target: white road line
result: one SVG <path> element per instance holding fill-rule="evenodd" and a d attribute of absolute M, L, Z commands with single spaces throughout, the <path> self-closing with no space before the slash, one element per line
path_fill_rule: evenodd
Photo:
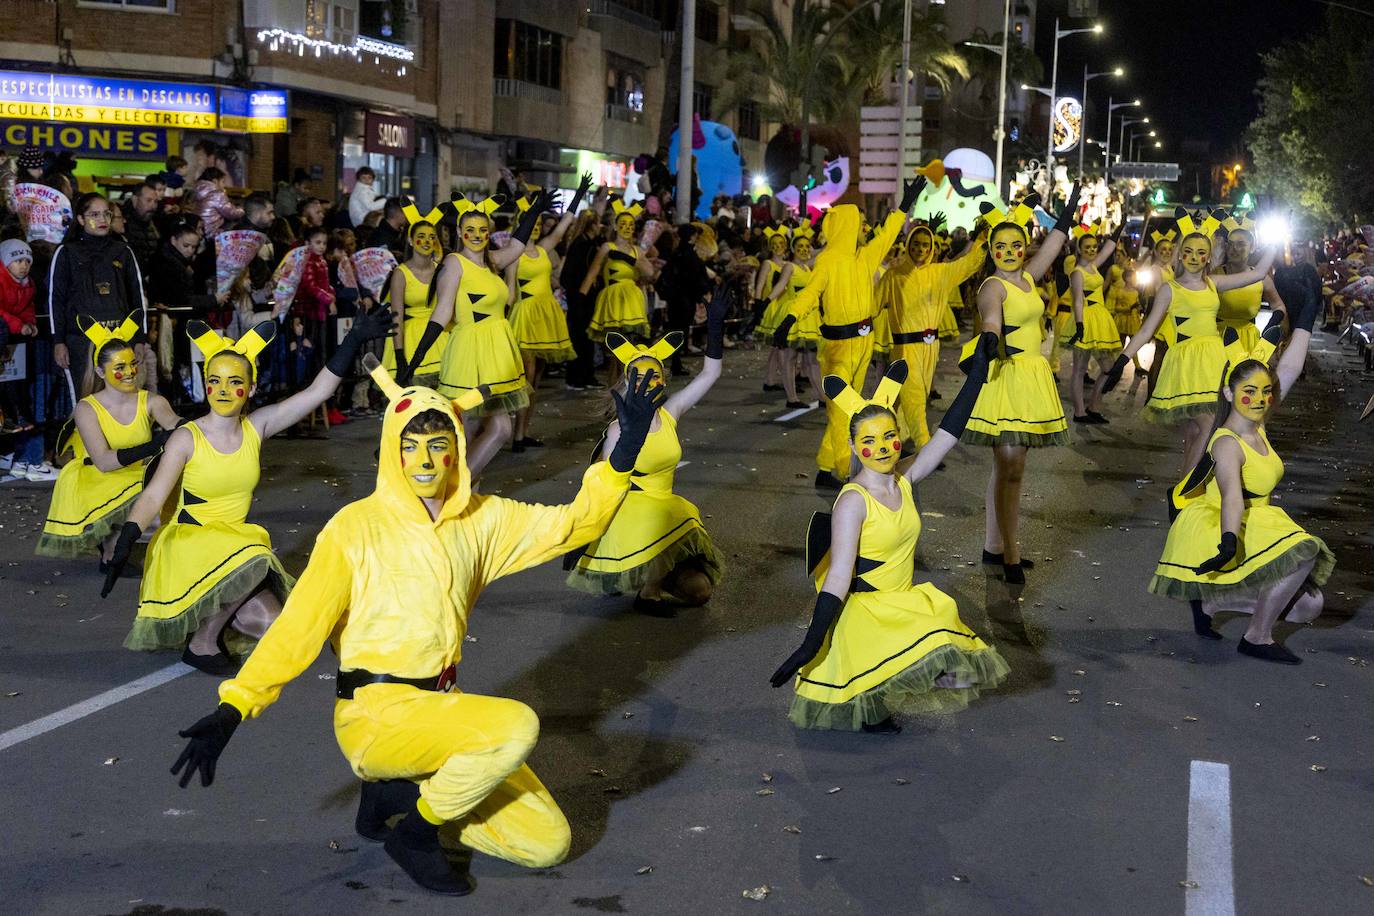
<path fill-rule="evenodd" d="M 4 750 L 73 722 L 180 677 L 196 669 L 178 662 L 169 666 L 26 724 L 0 733 L 0 752 Z"/>
<path fill-rule="evenodd" d="M 1185 888 L 1185 916 L 1235 916 L 1229 764 L 1193 760 L 1190 769 L 1187 851 L 1187 879 L 1199 886 Z"/>
<path fill-rule="evenodd" d="M 677 470 L 692 463 L 690 460 L 681 460 L 676 466 Z"/>
<path fill-rule="evenodd" d="M 811 402 L 808 407 L 795 409 L 775 418 L 773 422 L 783 422 L 791 420 L 801 416 L 815 409 L 819 406 L 819 402 Z"/>

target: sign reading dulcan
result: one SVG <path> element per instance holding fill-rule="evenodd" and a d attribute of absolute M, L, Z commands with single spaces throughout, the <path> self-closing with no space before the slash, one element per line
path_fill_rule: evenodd
<path fill-rule="evenodd" d="M 242 89 L 222 86 L 219 91 L 219 125 L 222 130 L 249 133 L 289 133 L 289 95 L 285 89 Z"/>
<path fill-rule="evenodd" d="M 365 116 L 365 128 L 364 147 L 367 152 L 395 156 L 401 158 L 413 158 L 415 154 L 416 139 L 414 118 L 408 116 L 387 114 L 370 111 Z"/>
<path fill-rule="evenodd" d="M 69 74 L 45 74 L 0 70 L 0 118 L 132 126 L 213 129 L 217 126 L 216 95 L 212 86 L 84 76 Z"/>

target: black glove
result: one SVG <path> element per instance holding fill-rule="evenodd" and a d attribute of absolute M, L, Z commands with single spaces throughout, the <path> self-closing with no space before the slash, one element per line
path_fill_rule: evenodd
<path fill-rule="evenodd" d="M 707 308 L 705 358 L 718 359 L 723 358 L 725 326 L 725 316 L 729 306 L 729 291 L 723 282 L 715 291 Z"/>
<path fill-rule="evenodd" d="M 1075 324 L 1075 331 L 1067 343 L 1069 347 L 1081 341 L 1083 338 L 1085 327 L 1084 322 L 1078 320 Z"/>
<path fill-rule="evenodd" d="M 1234 532 L 1222 532 L 1217 554 L 1213 557 L 1195 568 L 1194 572 L 1199 575 L 1206 574 L 1220 570 L 1236 555 L 1238 547 L 1237 536 Z"/>
<path fill-rule="evenodd" d="M 565 212 L 569 213 L 576 213 L 577 210 L 592 184 L 592 174 L 589 172 L 582 174 L 579 185 L 572 200 L 570 205 Z"/>
<path fill-rule="evenodd" d="M 1103 390 L 1104 394 L 1114 389 L 1120 383 L 1125 368 L 1129 361 L 1128 357 L 1121 353 L 1117 358 L 1113 365 L 1106 375 L 1106 381 Z"/>
<path fill-rule="evenodd" d="M 382 306 L 360 314 L 355 318 L 350 329 L 326 364 L 326 369 L 340 378 L 344 378 L 351 374 L 353 365 L 364 343 L 370 340 L 391 335 L 395 328 L 395 316 L 389 306 Z"/>
<path fill-rule="evenodd" d="M 512 239 L 523 244 L 527 244 L 534 227 L 544 212 L 552 209 L 554 201 L 553 192 L 548 189 L 544 189 L 539 193 L 534 202 L 522 216 L 519 223 L 511 235 Z"/>
<path fill-rule="evenodd" d="M 217 760 L 243 718 L 238 710 L 228 704 L 221 703 L 213 713 L 204 717 L 185 730 L 179 732 L 180 737 L 191 739 L 169 771 L 174 775 L 180 774 L 179 785 L 186 788 L 196 772 L 200 772 L 202 785 L 207 787 L 213 784 Z"/>
<path fill-rule="evenodd" d="M 839 616 L 843 606 L 843 599 L 822 590 L 818 595 L 810 624 L 801 645 L 771 676 L 770 682 L 775 689 L 789 682 L 801 668 L 816 656 L 824 642 L 826 636 Z"/>
<path fill-rule="evenodd" d="M 1063 210 L 1060 213 L 1053 228 L 1055 230 L 1068 234 L 1077 221 L 1077 215 L 1081 188 L 1080 184 L 1075 183 L 1072 188 Z"/>
<path fill-rule="evenodd" d="M 927 179 L 922 174 L 918 177 L 904 184 L 903 193 L 899 207 L 899 211 L 904 215 L 908 214 L 918 197 L 927 184 Z"/>
<path fill-rule="evenodd" d="M 1110 240 L 1115 244 L 1119 245 L 1121 237 L 1126 227 L 1126 222 L 1124 218 L 1121 223 L 1117 227 L 1110 237 Z"/>
<path fill-rule="evenodd" d="M 939 226 L 943 224 L 947 218 L 946 214 L 941 211 L 933 214 L 927 221 L 928 228 L 933 232 L 937 230 Z"/>
<path fill-rule="evenodd" d="M 785 349 L 788 345 L 788 337 L 791 329 L 795 324 L 797 319 L 793 316 L 789 314 L 783 320 L 775 331 L 773 337 L 772 343 L 775 348 Z"/>
<path fill-rule="evenodd" d="M 153 456 L 160 452 L 171 434 L 172 430 L 159 430 L 153 434 L 149 442 L 126 448 L 116 449 L 116 458 L 121 467 L 126 467 L 136 462 Z"/>
<path fill-rule="evenodd" d="M 402 387 L 409 385 L 415 370 L 423 363 L 427 353 L 444 330 L 443 326 L 433 321 L 429 321 L 417 345 L 412 358 L 402 371 L 398 371 L 396 379 L 398 384 Z"/>
<path fill-rule="evenodd" d="M 1320 313 L 1323 305 L 1321 297 L 1308 290 L 1304 289 L 1295 303 L 1289 306 L 1289 320 L 1291 331 L 1304 330 L 1311 332 Z M 1284 312 L 1275 312 L 1271 320 L 1271 324 L 1281 322 Z"/>
<path fill-rule="evenodd" d="M 651 385 L 655 372 L 651 369 L 641 377 L 636 369 L 630 368 L 627 377 L 627 391 L 623 397 L 618 391 L 612 391 L 620 432 L 619 438 L 608 460 L 614 471 L 625 472 L 633 470 L 639 453 L 646 439 L 657 411 L 666 396 L 665 387 Z"/>
<path fill-rule="evenodd" d="M 962 434 L 972 413 L 978 397 L 987 378 L 988 367 L 997 354 L 999 336 L 994 331 L 983 331 L 973 354 L 960 364 L 960 369 L 968 373 L 964 383 L 941 419 L 939 427 L 957 438 Z"/>
<path fill-rule="evenodd" d="M 122 527 L 114 548 L 101 592 L 102 599 L 108 596 L 116 581 L 120 576 L 129 559 L 133 546 L 142 535 L 142 529 L 134 522 L 126 521 Z"/>

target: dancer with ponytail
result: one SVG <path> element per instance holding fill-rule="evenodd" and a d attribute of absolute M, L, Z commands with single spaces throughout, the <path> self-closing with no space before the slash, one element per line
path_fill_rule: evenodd
<path fill-rule="evenodd" d="M 1100 222 L 1093 226 L 1073 228 L 1078 240 L 1078 257 L 1070 277 L 1074 331 L 1069 340 L 1073 354 L 1069 382 L 1069 388 L 1075 424 L 1105 424 L 1109 422 L 1100 412 L 1107 372 L 1120 348 L 1120 336 L 1104 298 L 1104 279 L 1099 269 L 1111 259 L 1125 224 L 1121 224 L 1110 238 L 1105 239 L 1105 224 Z M 1082 380 L 1090 358 L 1097 363 L 1099 372 L 1090 401 L 1085 408 Z"/>
<path fill-rule="evenodd" d="M 397 323 L 397 332 L 391 347 L 384 354 L 383 363 L 391 372 L 398 372 L 412 361 L 434 309 L 431 288 L 437 266 L 443 255 L 436 226 L 444 214 L 440 207 L 423 218 L 412 205 L 402 209 L 410 223 L 407 235 L 407 252 L 405 260 L 394 269 L 386 285 L 387 298 Z M 440 368 L 440 357 L 446 348 L 448 335 L 446 331 L 440 333 L 421 364 L 410 370 L 420 384 L 436 385 Z"/>
<path fill-rule="evenodd" d="M 776 228 L 769 226 L 764 229 L 765 243 L 768 249 L 768 256 L 760 265 L 755 277 L 753 292 L 756 310 L 761 314 L 754 335 L 761 342 L 771 343 L 773 335 L 785 312 L 784 299 L 770 295 L 789 264 L 789 244 L 790 230 L 785 226 Z M 763 387 L 764 392 L 786 391 L 781 381 L 790 374 L 795 377 L 795 357 L 790 348 L 773 346 L 767 362 Z"/>

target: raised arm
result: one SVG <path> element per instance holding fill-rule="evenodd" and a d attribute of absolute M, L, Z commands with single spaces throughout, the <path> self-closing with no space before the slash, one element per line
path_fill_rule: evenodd
<path fill-rule="evenodd" d="M 1058 216 L 1052 231 L 1048 233 L 1035 255 L 1029 259 L 1024 269 L 1034 277 L 1043 276 L 1053 264 L 1068 237 L 1068 233 L 1076 221 L 1081 189 L 1080 184 L 1074 183 L 1063 209 Z"/>
<path fill-rule="evenodd" d="M 1268 276 L 1274 260 L 1278 252 L 1278 246 L 1268 246 L 1257 264 L 1246 271 L 1234 274 L 1214 274 L 1211 278 L 1218 292 L 1232 290 L 1265 280 Z"/>
<path fill-rule="evenodd" d="M 492 264 L 499 271 L 504 271 L 507 267 L 516 262 L 526 249 L 534 227 L 542 217 L 543 213 L 552 209 L 554 204 L 554 194 L 550 189 L 544 189 L 538 195 L 535 201 L 524 213 L 512 233 L 510 242 L 498 251 L 490 252 Z"/>
<path fill-rule="evenodd" d="M 971 354 L 960 363 L 960 368 L 967 373 L 966 379 L 943 417 L 935 434 L 918 452 L 915 459 L 904 474 L 914 486 L 935 471 L 948 453 L 958 442 L 970 418 L 987 377 L 989 367 L 997 351 L 999 338 L 996 332 L 984 330 L 980 334 Z"/>
<path fill-rule="evenodd" d="M 663 408 L 676 420 L 698 403 L 721 377 L 723 361 L 724 320 L 729 303 L 728 290 L 723 282 L 716 289 L 707 308 L 707 339 L 702 370 L 688 384 L 668 398 Z"/>
<path fill-rule="evenodd" d="M 579 186 L 571 203 L 565 210 L 555 228 L 549 233 L 541 238 L 538 244 L 547 251 L 552 252 L 562 239 L 573 222 L 576 218 L 576 213 L 592 182 L 592 176 L 590 172 L 582 174 Z"/>

